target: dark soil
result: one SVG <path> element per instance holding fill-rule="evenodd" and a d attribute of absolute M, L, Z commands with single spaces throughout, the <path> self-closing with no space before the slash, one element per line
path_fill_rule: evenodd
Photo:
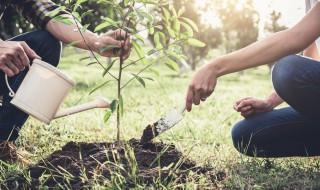
<path fill-rule="evenodd" d="M 116 180 L 122 179 L 121 185 L 124 189 L 132 187 L 137 183 L 154 184 L 156 180 L 160 179 L 164 183 L 169 182 L 173 180 L 178 183 L 184 183 L 191 171 L 195 174 L 201 174 L 206 176 L 210 185 L 215 185 L 217 181 L 223 180 L 227 175 L 223 172 L 218 172 L 210 168 L 198 167 L 195 162 L 186 158 L 176 149 L 174 145 L 169 145 L 162 143 L 149 143 L 141 144 L 137 139 L 132 139 L 126 144 L 123 143 L 119 145 L 114 143 L 80 143 L 70 142 L 59 150 L 54 152 L 47 158 L 28 168 L 31 178 L 31 182 L 26 182 L 25 178 L 21 176 L 8 178 L 5 185 L 11 189 L 15 188 L 19 189 L 26 188 L 36 189 L 40 186 L 38 185 L 52 187 L 78 189 L 85 189 L 90 188 L 90 183 L 101 183 L 107 179 Z M 121 174 L 122 178 L 115 178 L 116 174 Z M 59 184 L 64 186 L 58 186 Z"/>
<path fill-rule="evenodd" d="M 143 145 L 144 144 L 149 142 L 154 138 L 159 135 L 158 131 L 157 131 L 155 126 L 158 124 L 157 122 L 151 125 L 149 125 L 144 129 L 143 134 L 140 141 Z"/>

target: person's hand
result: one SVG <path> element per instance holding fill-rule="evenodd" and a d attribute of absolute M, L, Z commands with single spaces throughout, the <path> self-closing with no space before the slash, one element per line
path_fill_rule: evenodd
<path fill-rule="evenodd" d="M 204 66 L 195 74 L 190 84 L 189 85 L 187 92 L 186 103 L 186 110 L 190 112 L 193 104 L 198 105 L 199 105 L 201 101 L 205 101 L 212 93 L 213 92 L 216 85 L 218 75 L 217 74 L 215 68 L 214 68 L 212 63 Z"/>
<path fill-rule="evenodd" d="M 30 66 L 30 59 L 34 59 L 36 58 L 41 59 L 25 42 L 9 41 L 1 41 L 0 39 L 0 69 L 6 74 L 10 77 L 16 75 L 25 69 L 25 68 Z"/>
<path fill-rule="evenodd" d="M 255 114 L 258 113 L 266 112 L 274 110 L 273 109 L 273 107 L 271 103 L 267 100 L 262 100 L 254 98 L 248 97 L 249 98 L 245 98 L 238 101 L 234 104 L 234 109 L 238 112 L 240 112 L 242 116 L 246 118 Z"/>
<path fill-rule="evenodd" d="M 127 59 L 129 57 L 131 48 L 130 38 L 129 34 L 128 34 L 123 30 L 118 29 L 118 30 L 113 31 L 103 34 L 100 35 L 96 37 L 92 40 L 91 41 L 94 51 L 98 52 L 101 55 L 107 57 L 116 57 L 123 56 L 124 59 Z M 123 48 L 123 51 L 119 50 Z"/>

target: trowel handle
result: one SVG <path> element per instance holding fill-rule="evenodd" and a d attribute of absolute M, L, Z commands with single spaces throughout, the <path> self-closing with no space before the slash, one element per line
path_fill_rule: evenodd
<path fill-rule="evenodd" d="M 73 107 L 69 108 L 63 110 L 58 112 L 55 116 L 55 119 L 70 115 L 84 111 L 85 111 L 96 108 L 110 108 L 110 105 L 105 99 L 101 98 L 97 98 L 97 99 L 87 103 Z"/>

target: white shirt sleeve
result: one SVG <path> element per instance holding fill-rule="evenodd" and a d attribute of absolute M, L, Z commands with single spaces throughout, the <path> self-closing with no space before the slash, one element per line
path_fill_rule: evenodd
<path fill-rule="evenodd" d="M 319 0 L 305 0 L 306 4 L 306 14 L 317 2 L 318 4 Z M 320 51 L 320 39 L 319 37 L 316 41 L 317 46 L 319 53 Z"/>

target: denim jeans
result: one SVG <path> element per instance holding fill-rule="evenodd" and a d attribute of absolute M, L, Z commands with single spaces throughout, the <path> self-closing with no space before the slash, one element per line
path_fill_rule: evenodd
<path fill-rule="evenodd" d="M 0 94 L 3 95 L 3 103 L 0 109 L 0 140 L 8 140 L 13 141 L 17 139 L 19 135 L 19 131 L 26 121 L 29 115 L 21 111 L 10 103 L 12 98 L 8 95 L 9 91 L 5 83 L 4 72 L 0 71 Z M 23 34 L 13 38 L 8 41 L 25 41 L 29 46 L 32 49 L 42 58 L 42 60 L 54 66 L 58 65 L 60 59 L 61 49 L 61 42 L 52 36 L 49 32 L 42 30 L 32 32 Z M 16 91 L 25 77 L 27 70 L 26 70 L 13 77 L 9 78 L 10 85 L 14 91 Z"/>
<path fill-rule="evenodd" d="M 272 73 L 272 79 L 274 88 L 278 94 L 290 107 L 279 109 L 264 113 L 254 115 L 237 123 L 232 130 L 232 137 L 235 148 L 240 152 L 248 156 L 267 157 L 314 156 L 320 155 L 320 113 L 319 109 L 320 105 L 320 62 L 300 56 L 294 55 L 290 55 L 278 61 L 274 67 Z"/>

